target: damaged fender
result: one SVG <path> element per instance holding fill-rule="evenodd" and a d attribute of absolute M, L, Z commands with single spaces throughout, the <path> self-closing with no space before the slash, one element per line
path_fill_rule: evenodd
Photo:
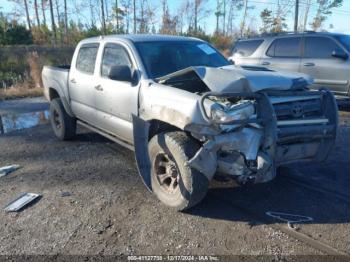
<path fill-rule="evenodd" d="M 149 122 L 143 120 L 135 115 L 132 115 L 133 125 L 134 148 L 135 156 L 140 177 L 141 176 L 142 180 L 150 192 L 152 191 L 151 182 L 151 165 L 148 150 L 148 138 L 150 125 Z"/>

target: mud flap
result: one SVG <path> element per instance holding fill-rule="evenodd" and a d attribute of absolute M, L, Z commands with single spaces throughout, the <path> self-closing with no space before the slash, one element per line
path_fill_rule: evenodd
<path fill-rule="evenodd" d="M 139 173 L 144 183 L 150 192 L 152 191 L 151 182 L 151 165 L 149 157 L 148 148 L 148 140 L 150 124 L 146 121 L 143 120 L 135 115 L 132 115 L 133 123 L 133 136 L 134 140 L 135 156 Z"/>

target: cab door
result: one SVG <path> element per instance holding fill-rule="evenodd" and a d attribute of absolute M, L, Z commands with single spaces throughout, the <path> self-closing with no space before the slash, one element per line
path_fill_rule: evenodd
<path fill-rule="evenodd" d="M 125 45 L 117 43 L 105 43 L 101 56 L 99 68 L 99 73 L 98 82 L 96 88 L 96 109 L 98 121 L 98 127 L 124 141 L 131 143 L 133 142 L 133 135 L 132 114 L 137 115 L 138 109 L 138 83 L 134 83 L 114 80 L 108 78 L 108 73 L 111 66 L 118 65 L 125 65 L 131 68 L 132 72 L 135 68 L 135 64 L 132 58 L 132 54 Z"/>
<path fill-rule="evenodd" d="M 68 82 L 70 98 L 71 107 L 73 112 L 77 118 L 86 122 L 92 125 L 96 125 L 96 113 L 95 106 L 96 102 L 95 95 L 95 88 L 96 83 L 95 70 L 96 59 L 98 51 L 99 45 L 98 43 L 92 43 L 90 44 L 84 44 L 79 48 L 75 58 L 73 61 L 77 61 L 73 65 L 72 63 L 69 75 L 69 82 Z"/>
<path fill-rule="evenodd" d="M 348 92 L 349 80 L 349 73 L 348 62 L 341 58 L 337 58 L 332 55 L 335 51 L 347 52 L 332 38 L 327 36 L 305 36 L 304 45 L 304 51 L 301 66 L 301 72 L 309 75 L 314 78 L 313 88 L 318 89 L 321 87 L 326 87 L 337 93 L 346 95 Z"/>
<path fill-rule="evenodd" d="M 263 54 L 261 61 L 261 65 L 270 69 L 278 71 L 280 70 L 294 72 L 300 72 L 301 54 L 301 37 L 285 37 L 283 38 L 278 38 L 272 41 L 265 54 Z"/>

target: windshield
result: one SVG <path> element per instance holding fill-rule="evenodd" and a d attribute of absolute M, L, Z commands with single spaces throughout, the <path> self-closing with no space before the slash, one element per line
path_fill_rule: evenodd
<path fill-rule="evenodd" d="M 148 74 L 149 78 L 157 78 L 177 71 L 192 66 L 198 66 L 219 67 L 231 64 L 221 54 L 205 42 L 195 41 L 160 41 L 158 42 L 140 42 L 134 43 L 137 49 Z"/>
<path fill-rule="evenodd" d="M 350 52 L 350 36 L 346 35 L 340 35 L 335 37 L 343 44 L 346 49 Z"/>

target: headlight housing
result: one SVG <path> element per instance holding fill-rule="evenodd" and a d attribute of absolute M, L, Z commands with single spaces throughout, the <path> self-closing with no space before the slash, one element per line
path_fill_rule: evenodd
<path fill-rule="evenodd" d="M 253 102 L 249 100 L 243 100 L 239 102 L 234 104 L 226 105 L 215 103 L 211 105 L 211 119 L 215 122 L 221 124 L 229 123 L 236 120 L 246 120 L 250 118 L 255 112 L 255 107 Z"/>

